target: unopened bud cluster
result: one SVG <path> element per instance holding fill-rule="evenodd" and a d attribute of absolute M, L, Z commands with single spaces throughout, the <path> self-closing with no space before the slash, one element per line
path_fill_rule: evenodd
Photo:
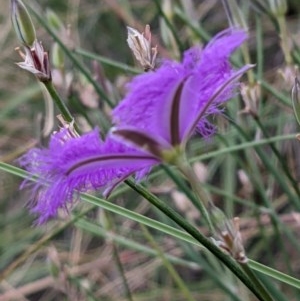
<path fill-rule="evenodd" d="M 259 103 L 261 96 L 261 88 L 260 83 L 256 83 L 252 85 L 241 84 L 241 88 L 240 88 L 242 99 L 245 105 L 244 109 L 239 113 L 249 114 L 255 117 L 257 116 L 259 107 Z"/>
<path fill-rule="evenodd" d="M 11 17 L 13 26 L 18 38 L 24 47 L 24 52 L 18 49 L 20 55 L 24 61 L 16 64 L 20 67 L 34 74 L 39 81 L 44 82 L 51 81 L 51 73 L 48 52 L 45 52 L 41 43 L 37 40 L 35 30 L 30 16 L 25 6 L 21 0 L 11 0 Z"/>

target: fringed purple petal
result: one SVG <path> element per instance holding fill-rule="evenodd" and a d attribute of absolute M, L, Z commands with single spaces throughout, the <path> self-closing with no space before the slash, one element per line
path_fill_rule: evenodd
<path fill-rule="evenodd" d="M 221 60 L 228 59 L 231 54 L 247 39 L 247 35 L 245 31 L 240 29 L 230 28 L 219 33 L 212 39 L 210 41 L 206 46 L 203 52 L 202 56 L 203 61 L 209 60 L 216 61 Z"/>
<path fill-rule="evenodd" d="M 99 134 L 97 129 L 89 133 L 77 138 L 67 138 L 65 128 L 52 136 L 48 149 L 33 149 L 23 156 L 20 160 L 20 165 L 30 172 L 38 176 L 38 182 L 34 187 L 33 192 L 32 211 L 39 215 L 38 223 L 43 223 L 56 215 L 59 208 L 67 209 L 68 205 L 72 203 L 79 196 L 79 192 L 85 192 L 91 189 L 96 189 L 114 186 L 125 178 L 139 170 L 150 167 L 158 162 L 151 157 L 143 152 L 137 151 L 109 137 L 104 142 L 100 139 Z"/>
<path fill-rule="evenodd" d="M 205 136 L 207 136 L 207 130 L 212 126 L 206 121 L 205 117 L 211 113 L 216 114 L 220 111 L 216 106 L 220 101 L 225 101 L 229 94 L 231 95 L 233 87 L 238 79 L 248 70 L 254 66 L 252 65 L 247 65 L 235 72 L 232 72 L 230 76 L 226 77 L 226 79 L 222 81 L 222 83 L 218 86 L 209 94 L 209 98 L 204 102 L 203 102 L 201 107 L 197 110 L 197 114 L 193 122 L 189 123 L 186 129 L 184 140 L 188 139 L 195 130 L 196 129 Z M 203 124 L 205 126 L 202 128 Z"/>
<path fill-rule="evenodd" d="M 159 69 L 155 71 L 151 71 L 135 77 L 128 86 L 129 93 L 127 95 L 122 101 L 113 111 L 113 122 L 117 125 L 130 125 L 149 131 L 149 133 L 158 134 L 155 127 L 153 127 L 153 118 L 157 113 L 157 104 L 164 100 L 167 96 L 170 90 L 172 90 L 174 85 L 179 79 L 184 77 L 182 65 L 175 62 L 165 61 Z"/>
<path fill-rule="evenodd" d="M 235 72 L 230 64 L 229 57 L 236 48 L 241 45 L 246 38 L 245 31 L 234 29 L 229 29 L 218 34 L 203 50 L 198 47 L 194 47 L 188 50 L 184 54 L 184 58 L 182 63 L 166 61 L 155 71 L 137 76 L 128 86 L 129 92 L 123 100 L 113 111 L 113 120 L 117 126 L 132 126 L 142 129 L 155 137 L 161 137 L 168 141 L 172 145 L 180 143 L 190 131 L 192 124 L 194 132 L 196 130 L 205 137 L 214 131 L 214 127 L 205 119 L 212 114 L 217 114 L 222 111 L 217 107 L 232 97 L 237 86 L 236 82 L 232 82 L 207 106 L 216 90 L 223 85 L 233 76 Z M 193 125 L 195 120 L 204 107 L 205 111 L 197 125 Z M 176 122 L 175 117 L 179 119 Z M 180 92 L 180 99 L 178 96 Z"/>

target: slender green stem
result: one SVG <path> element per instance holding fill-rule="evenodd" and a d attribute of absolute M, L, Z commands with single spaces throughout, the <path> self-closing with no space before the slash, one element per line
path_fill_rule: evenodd
<path fill-rule="evenodd" d="M 163 19 L 166 23 L 168 27 L 172 33 L 173 35 L 179 50 L 181 54 L 182 54 L 184 50 L 184 46 L 179 37 L 179 35 L 175 28 L 166 15 L 163 11 L 161 7 L 161 1 L 157 0 L 154 0 L 155 3 L 159 13 L 162 17 Z"/>
<path fill-rule="evenodd" d="M 257 15 L 255 16 L 256 30 L 256 61 L 257 66 L 256 71 L 257 69 L 257 75 L 256 79 L 260 82 L 263 77 L 263 70 L 264 64 L 263 66 L 264 60 L 263 41 L 263 35 L 261 18 Z"/>
<path fill-rule="evenodd" d="M 255 285 L 260 292 L 262 296 L 263 296 L 265 301 L 273 301 L 273 299 L 270 295 L 269 293 L 262 284 L 257 277 L 254 272 L 250 269 L 248 264 L 246 263 L 240 263 L 240 265 L 243 270 L 248 276 Z"/>
<path fill-rule="evenodd" d="M 300 190 L 297 182 L 291 174 L 289 169 L 285 163 L 285 160 L 284 160 L 274 144 L 272 142 L 269 144 L 271 148 L 278 160 L 283 169 L 283 170 L 287 177 L 290 181 L 292 185 L 298 196 L 299 198 L 300 196 Z M 260 119 L 259 116 L 253 116 L 254 119 L 257 124 L 262 131 L 263 135 L 267 138 L 269 138 L 269 135 L 263 124 Z"/>
<path fill-rule="evenodd" d="M 288 36 L 288 32 L 286 24 L 285 16 L 283 14 L 279 14 L 281 15 L 276 16 L 276 18 L 278 22 L 280 34 L 282 51 L 283 51 L 286 64 L 289 65 L 292 63 L 292 58 L 289 47 Z"/>
<path fill-rule="evenodd" d="M 191 294 L 189 290 L 182 279 L 173 266 L 169 261 L 164 254 L 147 228 L 147 227 L 142 224 L 140 224 L 142 230 L 145 236 L 149 241 L 152 246 L 156 251 L 162 262 L 179 288 L 181 290 L 183 297 L 184 295 L 184 300 L 193 301 L 195 301 L 194 297 Z"/>
<path fill-rule="evenodd" d="M 95 54 L 79 48 L 75 48 L 73 52 L 84 57 L 101 62 L 103 64 L 114 67 L 114 68 L 118 69 L 127 73 L 137 74 L 141 74 L 142 72 L 141 70 L 132 67 L 123 63 L 119 62 L 116 61 L 100 55 L 97 55 Z"/>
<path fill-rule="evenodd" d="M 58 44 L 67 56 L 78 69 L 87 79 L 92 85 L 98 94 L 109 106 L 109 107 L 113 107 L 113 104 L 102 88 L 87 69 L 76 57 L 61 40 L 57 35 L 49 26 L 44 18 L 42 18 L 41 14 L 40 14 L 33 9 L 29 7 L 31 12 L 33 13 L 38 21 L 53 38 Z"/>
<path fill-rule="evenodd" d="M 196 228 L 189 223 L 176 212 L 162 201 L 156 197 L 143 187 L 137 184 L 130 180 L 126 180 L 125 183 L 141 195 L 148 201 L 171 219 L 204 246 L 212 253 L 232 271 L 257 297 L 260 301 L 266 301 L 264 297 L 261 293 L 256 286 L 244 272 L 237 263 L 231 257 L 226 254 L 209 239 L 198 231 Z"/>
<path fill-rule="evenodd" d="M 266 153 L 262 151 L 259 147 L 255 147 L 255 149 L 257 153 L 266 167 L 271 173 L 285 192 L 297 210 L 300 210 L 300 203 L 298 197 L 293 194 L 295 193 L 292 192 L 282 176 L 282 174 L 278 171 L 274 165 L 270 160 L 270 159 Z M 234 122 L 230 121 L 239 132 L 246 140 L 250 140 L 251 139 L 247 133 L 237 124 Z"/>
<path fill-rule="evenodd" d="M 60 97 L 53 85 L 52 81 L 46 81 L 48 82 L 44 82 L 44 84 L 46 88 L 53 100 L 59 110 L 66 121 L 70 123 L 74 121 L 74 119 L 72 115 L 62 99 Z"/>
<path fill-rule="evenodd" d="M 198 257 L 193 259 L 196 261 L 188 261 L 179 257 L 175 257 L 167 253 L 164 254 L 168 261 L 177 266 L 179 265 L 196 271 L 200 269 L 213 279 L 214 282 L 223 290 L 228 294 L 232 301 L 241 301 L 241 299 L 235 294 L 235 290 L 230 283 L 228 283 L 227 279 L 219 276 L 211 267 L 203 256 L 199 256 L 198 248 L 196 251 L 191 245 L 182 244 L 184 248 L 185 246 Z M 121 245 L 134 250 L 151 256 L 158 257 L 157 251 L 142 244 L 136 242 L 125 237 L 121 236 L 111 232 L 106 231 L 97 224 L 91 222 L 85 219 L 82 219 L 76 222 L 76 226 L 81 229 L 96 236 L 101 237 L 108 238 Z M 179 245 L 183 242 L 179 240 Z M 193 255 L 190 256 L 193 258 Z"/>
<path fill-rule="evenodd" d="M 292 108 L 292 104 L 291 101 L 290 96 L 287 96 L 283 93 L 275 89 L 274 87 L 264 80 L 260 80 L 262 81 L 260 83 L 262 88 L 263 88 L 270 93 L 275 97 L 276 97 L 278 101 L 279 101 L 284 105 L 288 107 Z"/>
<path fill-rule="evenodd" d="M 211 151 L 208 153 L 202 154 L 198 156 L 193 157 L 190 161 L 191 162 L 199 161 L 220 156 L 226 154 L 231 154 L 238 151 L 243 150 L 250 148 L 254 148 L 265 145 L 271 143 L 288 140 L 295 140 L 296 138 L 297 132 L 292 134 L 276 136 L 271 138 L 267 138 L 255 141 L 252 141 L 254 140 L 244 142 L 237 145 L 229 146 L 230 147 L 221 148 L 215 151 Z"/>
<path fill-rule="evenodd" d="M 200 20 L 196 22 L 194 22 L 177 6 L 175 6 L 174 9 L 175 15 L 185 24 L 192 30 L 195 35 L 205 42 L 209 42 L 211 38 L 210 34 L 205 31 L 207 30 L 204 30 Z"/>
<path fill-rule="evenodd" d="M 241 47 L 241 49 L 243 56 L 245 64 L 250 64 L 251 62 L 250 56 L 248 43 L 245 42 Z M 253 69 L 252 68 L 247 71 L 247 74 L 248 80 L 250 87 L 252 84 L 253 86 L 255 82 Z"/>
<path fill-rule="evenodd" d="M 214 227 L 209 215 L 207 208 L 209 206 L 212 204 L 209 197 L 206 192 L 202 189 L 201 184 L 194 171 L 189 164 L 187 160 L 183 159 L 184 160 L 179 160 L 176 163 L 177 168 L 180 170 L 183 175 L 187 178 L 191 185 L 194 191 L 198 197 L 197 207 L 200 211 L 202 216 L 205 220 L 208 226 L 211 233 L 213 234 L 215 231 L 214 232 Z"/>
<path fill-rule="evenodd" d="M 194 193 L 184 182 L 182 178 L 182 177 L 177 176 L 173 170 L 167 165 L 162 165 L 162 167 L 168 176 L 172 179 L 179 189 L 181 189 L 193 204 L 199 211 L 205 219 L 205 217 L 207 212 L 205 207 L 203 203 L 199 200 L 199 196 L 194 194 Z M 190 181 L 188 178 L 186 179 L 189 181 Z M 213 230 L 211 229 L 210 229 L 211 231 Z"/>
<path fill-rule="evenodd" d="M 202 239 L 196 239 L 194 235 L 202 235 L 195 228 L 191 231 L 198 232 L 192 236 L 189 233 L 185 228 L 186 232 L 180 230 L 144 216 L 124 208 L 116 205 L 109 201 L 104 200 L 91 195 L 82 194 L 82 200 L 93 205 L 68 221 L 62 225 L 53 230 L 39 241 L 40 242 L 32 246 L 7 268 L 2 272 L 0 274 L 0 281 L 4 279 L 18 266 L 26 260 L 30 254 L 32 254 L 45 244 L 46 242 L 54 237 L 67 227 L 72 224 L 85 215 L 95 207 L 106 209 L 129 219 L 148 226 L 186 242 L 199 246 L 199 241 L 201 244 Z M 249 259 L 249 265 L 252 269 L 264 274 L 296 288 L 300 289 L 300 280 L 252 260 Z M 0 170 L 4 171 L 16 176 L 33 181 L 37 180 L 33 175 L 21 169 L 6 163 L 0 161 Z M 111 196 L 114 197 L 120 194 L 125 189 L 119 189 Z M 142 191 L 146 190 L 139 185 L 137 187 Z M 222 256 L 229 257 L 220 251 Z M 134 185 L 131 181 L 127 184 Z M 212 249 L 217 247 L 213 244 Z M 211 243 L 209 239 L 206 240 Z"/>
<path fill-rule="evenodd" d="M 300 289 L 300 279 L 298 279 L 283 273 L 279 271 L 262 264 L 261 264 L 258 262 L 251 260 L 250 259 L 248 264 L 252 269 L 257 271 L 265 275 L 267 275 L 282 282 L 294 287 L 298 289 Z"/>
<path fill-rule="evenodd" d="M 98 237 L 101 237 L 113 241 L 117 244 L 125 247 L 154 257 L 158 257 L 158 254 L 156 250 L 129 238 L 115 233 L 116 232 L 108 231 L 97 224 L 86 219 L 82 218 L 75 223 L 76 227 Z M 164 255 L 167 259 L 169 261 L 177 265 L 193 270 L 198 270 L 202 267 L 199 263 L 178 257 L 165 253 Z"/>

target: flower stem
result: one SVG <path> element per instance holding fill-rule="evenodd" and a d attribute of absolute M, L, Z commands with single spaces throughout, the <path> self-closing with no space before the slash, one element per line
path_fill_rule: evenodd
<path fill-rule="evenodd" d="M 236 262 L 231 257 L 226 254 L 208 238 L 201 233 L 193 226 L 189 223 L 175 211 L 158 198 L 152 194 L 146 189 L 142 186 L 133 182 L 132 180 L 126 180 L 125 183 L 134 190 L 142 196 L 149 202 L 156 207 L 167 216 L 171 219 L 205 247 L 212 253 L 232 271 L 256 296 L 260 301 L 270 301 L 270 299 L 266 299 L 262 293 Z"/>
<path fill-rule="evenodd" d="M 176 161 L 176 166 L 180 171 L 187 179 L 192 187 L 192 188 L 194 192 L 197 196 L 199 201 L 196 204 L 191 200 L 196 206 L 200 211 L 202 216 L 205 220 L 208 226 L 210 231 L 212 234 L 215 232 L 214 227 L 209 215 L 207 208 L 207 206 L 211 205 L 211 202 L 209 197 L 205 191 L 202 188 L 196 175 L 194 171 L 191 167 L 186 159 Z"/>
<path fill-rule="evenodd" d="M 248 264 L 249 263 L 240 263 L 240 266 L 242 269 L 247 275 L 252 282 L 260 292 L 262 296 L 263 296 L 265 301 L 273 301 L 273 298 L 271 297 L 269 293 L 262 284 L 255 274 L 251 269 Z"/>
<path fill-rule="evenodd" d="M 284 56 L 286 64 L 289 65 L 292 63 L 292 58 L 290 53 L 289 44 L 288 38 L 289 36 L 286 24 L 285 16 L 281 14 L 277 16 L 278 26 L 279 24 L 279 29 L 280 33 L 279 33 L 281 40 L 281 46 Z"/>
<path fill-rule="evenodd" d="M 57 92 L 53 85 L 52 81 L 45 81 L 47 82 L 43 82 L 46 88 L 56 105 L 59 110 L 66 121 L 70 123 L 74 121 L 74 118 L 65 104 Z M 77 132 L 78 130 L 78 128 L 76 124 L 74 122 L 74 126 L 76 130 Z"/>

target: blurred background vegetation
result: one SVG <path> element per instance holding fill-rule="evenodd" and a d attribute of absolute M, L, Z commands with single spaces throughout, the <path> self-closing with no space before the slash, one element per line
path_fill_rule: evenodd
<path fill-rule="evenodd" d="M 228 103 L 224 116 L 216 118 L 218 133 L 216 137 L 204 141 L 196 136 L 189 145 L 189 152 L 196 172 L 218 206 L 222 207 L 230 217 L 239 216 L 241 220 L 241 231 L 249 257 L 297 278 L 300 272 L 299 249 L 300 192 L 298 186 L 300 174 L 299 143 L 294 137 L 299 129 L 294 117 L 290 95 L 300 60 L 300 5 L 298 0 L 287 0 L 287 10 L 282 14 L 287 30 L 282 36 L 279 18 L 269 9 L 269 0 L 238 1 L 241 15 L 248 27 L 249 39 L 246 50 L 235 55 L 233 61 L 238 66 L 247 60 L 246 52 L 251 63 L 255 64 L 254 79 L 246 76 L 242 79 L 248 89 L 243 97 L 238 96 Z M 0 170 L 0 272 L 5 276 L 0 283 L 0 300 L 128 300 L 126 287 L 122 274 L 126 278 L 134 300 L 186 300 L 165 259 L 174 267 L 182 281 L 196 300 L 255 300 L 245 287 L 209 254 L 198 247 L 152 229 L 150 235 L 139 223 L 116 214 L 108 214 L 100 208 L 81 201 L 70 215 L 63 214 L 56 220 L 39 227 L 33 226 L 35 218 L 29 213 L 27 206 L 31 194 L 18 190 L 23 179 Z M 113 103 L 117 103 L 125 93 L 125 86 L 135 73 L 142 72 L 127 46 L 127 25 L 142 31 L 146 24 L 150 24 L 154 43 L 158 45 L 158 62 L 164 58 L 180 59 L 181 51 L 193 45 L 204 44 L 217 32 L 228 27 L 230 21 L 220 0 L 164 0 L 160 1 L 142 0 L 47 0 L 23 2 L 36 12 L 53 28 L 51 21 L 60 19 L 63 25 L 55 31 L 70 51 L 87 69 Z M 16 159 L 33 146 L 46 146 L 50 133 L 59 127 L 50 103 L 33 76 L 18 68 L 15 63 L 21 60 L 15 47 L 20 46 L 12 29 L 9 14 L 9 1 L 2 1 L 0 16 L 0 161 L 17 166 Z M 53 74 L 57 88 L 85 132 L 96 126 L 108 125 L 109 106 L 66 55 L 64 68 L 56 68 Z M 161 169 L 157 167 L 145 183 L 152 191 L 205 232 L 200 216 L 183 194 Z M 112 202 L 171 226 L 176 227 L 140 197 L 122 186 L 123 192 L 112 198 Z M 278 300 L 300 300 L 300 291 L 259 273 L 262 280 Z M 33 17 L 39 41 L 53 54 L 54 39 L 37 19 Z M 287 62 L 282 45 L 284 39 L 292 61 Z M 254 95 L 249 104 L 247 96 L 252 90 Z M 166 18 L 172 26 L 171 31 Z"/>

